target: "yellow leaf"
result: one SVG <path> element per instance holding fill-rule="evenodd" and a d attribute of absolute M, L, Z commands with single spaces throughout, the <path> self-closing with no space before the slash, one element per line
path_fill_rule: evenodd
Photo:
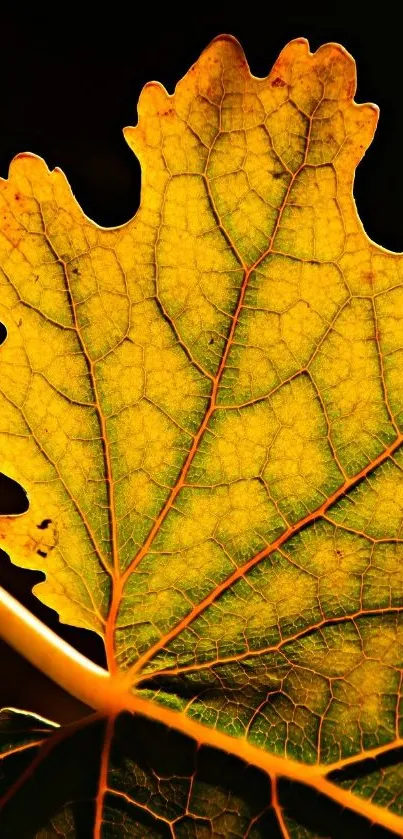
<path fill-rule="evenodd" d="M 0 189 L 0 318 L 8 333 L 0 352 L 0 470 L 24 486 L 31 505 L 25 515 L 0 519 L 0 540 L 16 564 L 46 571 L 46 580 L 34 589 L 40 599 L 59 612 L 62 621 L 96 631 L 104 638 L 110 672 L 122 671 L 149 716 L 171 725 L 172 708 L 185 731 L 275 774 L 274 755 L 306 767 L 306 783 L 401 746 L 400 700 L 403 668 L 403 376 L 403 260 L 367 239 L 352 199 L 353 172 L 374 135 L 377 107 L 355 104 L 355 64 L 342 47 L 330 43 L 312 54 L 303 38 L 287 45 L 267 79 L 252 77 L 239 43 L 223 36 L 209 46 L 170 96 L 157 82 L 146 86 L 139 101 L 139 125 L 125 130 L 125 138 L 141 162 L 143 178 L 140 210 L 131 222 L 110 231 L 96 226 L 81 212 L 62 173 L 30 154 L 17 157 Z M 403 770 L 380 771 L 377 785 L 358 776 L 315 788 L 382 825 L 399 833 Z M 272 803 L 284 835 L 301 836 L 290 815 L 287 828 L 274 790 Z"/>

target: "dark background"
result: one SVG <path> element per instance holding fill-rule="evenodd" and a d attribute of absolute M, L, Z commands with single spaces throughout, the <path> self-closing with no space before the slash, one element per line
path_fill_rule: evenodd
<path fill-rule="evenodd" d="M 39 4 L 29 11 L 19 4 L 0 7 L 0 176 L 6 177 L 10 160 L 18 152 L 31 151 L 43 157 L 51 169 L 56 165 L 63 169 L 84 212 L 101 225 L 112 226 L 128 221 L 139 205 L 140 177 L 139 164 L 123 139 L 122 127 L 136 123 L 136 105 L 142 86 L 152 78 L 161 81 L 170 93 L 210 40 L 222 32 L 230 32 L 241 40 L 254 75 L 266 76 L 281 49 L 292 37 L 308 37 L 312 51 L 327 41 L 339 41 L 352 53 L 358 64 L 357 102 L 374 101 L 382 110 L 375 140 L 359 168 L 354 191 L 359 213 L 370 238 L 393 251 L 403 251 L 403 214 L 400 207 L 403 188 L 403 92 L 402 39 L 399 26 L 385 3 L 379 5 L 376 18 L 371 11 L 355 19 L 339 3 L 331 13 L 285 3 L 268 5 L 245 3 L 239 12 L 227 10 L 218 2 L 213 9 L 189 2 L 187 18 L 169 5 L 164 11 L 144 1 L 130 7 L 130 14 L 116 3 L 108 3 L 108 11 L 93 10 L 84 3 L 82 16 L 68 4 L 43 12 Z M 76 718 L 86 709 L 35 670 L 5 644 L 0 642 L 0 706 L 9 705 L 26 708 L 62 722 Z M 0 553 L 0 583 L 63 637 L 99 664 L 104 664 L 102 642 L 92 633 L 59 624 L 56 613 L 40 604 L 31 593 L 32 585 L 44 576 L 12 566 L 7 557 Z M 0 514 L 23 511 L 26 496 L 6 478 L 0 478 Z"/>

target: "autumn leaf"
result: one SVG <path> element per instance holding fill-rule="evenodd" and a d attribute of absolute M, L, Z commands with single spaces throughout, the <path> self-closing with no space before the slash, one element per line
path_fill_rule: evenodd
<path fill-rule="evenodd" d="M 2 594 L 2 634 L 38 666 L 99 713 L 62 730 L 19 711 L 5 710 L 1 721 L 3 784 L 2 836 L 69 837 L 265 837 L 368 836 L 403 835 L 403 782 L 401 705 L 403 664 L 403 258 L 374 245 L 363 232 L 352 196 L 354 170 L 374 135 L 378 109 L 353 103 L 356 83 L 354 60 L 338 45 L 328 44 L 312 55 L 305 40 L 291 41 L 266 79 L 252 77 L 238 42 L 226 36 L 215 39 L 170 96 L 158 83 L 147 84 L 140 98 L 138 125 L 124 135 L 143 165 L 141 208 L 130 223 L 111 230 L 98 227 L 83 214 L 59 169 L 49 172 L 42 160 L 26 153 L 14 159 L 0 195 L 0 319 L 8 332 L 0 352 L 0 470 L 27 490 L 29 512 L 0 519 L 1 543 L 17 565 L 46 572 L 34 593 L 67 623 L 95 631 L 105 640 L 109 675 L 82 659 Z"/>

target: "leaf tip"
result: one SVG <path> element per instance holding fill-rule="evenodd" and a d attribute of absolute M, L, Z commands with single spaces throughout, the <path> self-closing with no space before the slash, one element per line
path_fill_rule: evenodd
<path fill-rule="evenodd" d="M 49 174 L 49 170 L 46 163 L 42 157 L 33 153 L 25 151 L 27 152 L 18 153 L 10 162 L 8 174 L 8 181 L 16 174 L 27 170 L 31 172 L 37 170 Z"/>
<path fill-rule="evenodd" d="M 214 37 L 203 51 L 210 49 L 213 45 L 220 44 L 228 43 L 232 45 L 236 49 L 243 53 L 243 49 L 239 41 L 236 37 L 229 33 L 221 33 Z"/>
<path fill-rule="evenodd" d="M 213 64 L 221 61 L 225 67 L 228 63 L 236 66 L 245 67 L 249 72 L 249 67 L 243 47 L 235 36 L 227 33 L 223 33 L 216 36 L 201 53 L 200 57 L 190 69 L 189 73 L 193 73 L 199 63 L 203 65 L 205 61 Z"/>

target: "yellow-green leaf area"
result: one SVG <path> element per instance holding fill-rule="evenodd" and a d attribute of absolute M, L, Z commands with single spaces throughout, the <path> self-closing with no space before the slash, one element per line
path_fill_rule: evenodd
<path fill-rule="evenodd" d="M 140 96 L 137 126 L 125 129 L 125 137 L 142 165 L 141 207 L 133 220 L 111 231 L 90 222 L 76 202 L 63 175 L 32 155 L 17 156 L 0 188 L 0 318 L 8 333 L 0 349 L 0 470 L 24 486 L 30 502 L 27 514 L 0 518 L 0 541 L 16 564 L 46 572 L 36 594 L 66 622 L 96 631 L 104 639 L 109 669 L 122 671 L 135 694 L 263 751 L 334 771 L 352 760 L 401 744 L 403 471 L 402 449 L 403 269 L 402 256 L 384 251 L 367 237 L 358 218 L 352 194 L 354 171 L 372 139 L 378 117 L 375 106 L 355 104 L 355 65 L 340 46 L 330 43 L 312 54 L 303 38 L 286 46 L 266 79 L 252 76 L 239 43 L 228 36 L 214 40 L 170 95 L 157 82 L 147 85 Z M 394 795 L 398 774 L 379 770 L 384 796 L 362 780 L 351 785 L 354 794 L 398 811 Z"/>

